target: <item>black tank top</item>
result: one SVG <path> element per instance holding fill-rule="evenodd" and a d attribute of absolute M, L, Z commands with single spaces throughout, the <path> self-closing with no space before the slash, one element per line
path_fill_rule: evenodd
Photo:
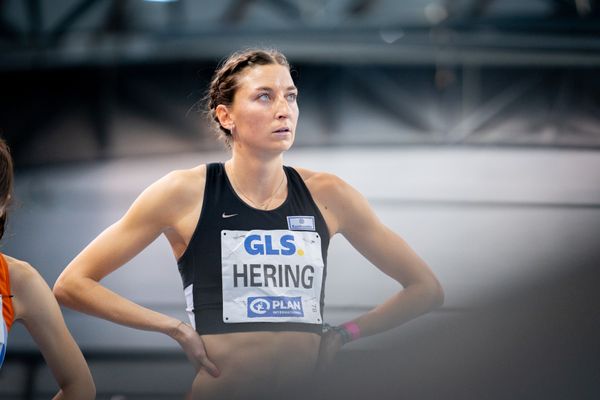
<path fill-rule="evenodd" d="M 198 223 L 187 248 L 178 261 L 179 270 L 182 277 L 188 312 L 191 323 L 200 334 L 257 331 L 299 331 L 321 333 L 323 320 L 324 292 L 329 234 L 325 221 L 301 177 L 293 168 L 284 166 L 288 184 L 288 194 L 284 203 L 275 209 L 267 211 L 253 208 L 241 200 L 233 190 L 222 163 L 207 164 L 206 183 L 202 209 Z"/>

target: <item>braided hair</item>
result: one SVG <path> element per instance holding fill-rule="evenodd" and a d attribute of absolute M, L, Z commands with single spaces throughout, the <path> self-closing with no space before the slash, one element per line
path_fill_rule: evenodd
<path fill-rule="evenodd" d="M 224 140 L 228 148 L 231 148 L 232 134 L 230 130 L 222 126 L 217 118 L 216 111 L 217 106 L 221 104 L 229 107 L 233 102 L 238 86 L 238 76 L 244 69 L 253 67 L 257 65 L 271 65 L 276 64 L 291 68 L 285 56 L 279 51 L 272 49 L 248 49 L 243 51 L 233 53 L 223 62 L 219 66 L 215 71 L 211 80 L 207 95 L 207 108 L 211 119 L 218 129 L 219 137 Z"/>

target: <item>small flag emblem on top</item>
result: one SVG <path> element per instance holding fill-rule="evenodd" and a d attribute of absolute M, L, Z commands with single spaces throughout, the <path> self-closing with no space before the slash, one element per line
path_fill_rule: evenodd
<path fill-rule="evenodd" d="M 287 216 L 288 228 L 291 230 L 315 231 L 315 223 L 314 216 Z"/>

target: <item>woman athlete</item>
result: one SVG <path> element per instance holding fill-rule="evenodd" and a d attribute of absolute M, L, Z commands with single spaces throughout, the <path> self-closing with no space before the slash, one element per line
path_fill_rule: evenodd
<path fill-rule="evenodd" d="M 177 341 L 198 371 L 191 388 L 193 399 L 228 399 L 269 398 L 296 388 L 313 373 L 317 364 L 330 362 L 343 343 L 392 328 L 440 305 L 443 300 L 443 292 L 438 281 L 428 267 L 401 238 L 385 226 L 375 215 L 365 198 L 344 181 L 334 175 L 283 166 L 283 155 L 293 144 L 298 116 L 297 93 L 286 57 L 274 50 L 248 50 L 231 56 L 215 71 L 208 94 L 208 108 L 231 152 L 231 158 L 224 163 L 201 165 L 188 170 L 173 171 L 147 188 L 122 218 L 103 232 L 70 263 L 58 279 L 54 291 L 60 302 L 68 307 L 138 329 L 162 332 Z M 362 254 L 381 270 L 405 287 L 384 303 L 352 321 L 323 333 L 323 295 L 329 238 L 340 232 Z M 191 324 L 137 305 L 101 285 L 100 280 L 135 256 L 161 234 L 166 236 L 178 261 Z"/>
<path fill-rule="evenodd" d="M 9 330 L 15 321 L 22 323 L 35 341 L 60 388 L 53 400 L 63 399 L 82 400 L 95 398 L 95 386 L 83 355 L 67 329 L 59 307 L 49 287 L 35 269 L 25 262 L 0 253 L 0 297 L 2 305 L 2 311 L 0 315 L 0 368 L 5 355 Z M 0 139 L 0 238 L 3 236 L 8 206 L 10 202 L 13 182 L 13 166 L 11 157 L 6 143 Z"/>

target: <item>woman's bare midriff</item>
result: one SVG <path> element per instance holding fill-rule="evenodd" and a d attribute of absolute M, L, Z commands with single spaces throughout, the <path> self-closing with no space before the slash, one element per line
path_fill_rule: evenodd
<path fill-rule="evenodd" d="M 216 378 L 212 377 L 203 369 L 199 371 L 193 383 L 192 391 L 193 399 L 211 400 L 216 399 L 251 399 L 258 398 L 269 399 L 297 391 L 312 377 L 317 360 L 320 341 L 320 336 L 314 333 L 298 332 L 241 332 L 235 333 L 202 336 L 208 356 L 219 369 L 221 374 Z"/>

